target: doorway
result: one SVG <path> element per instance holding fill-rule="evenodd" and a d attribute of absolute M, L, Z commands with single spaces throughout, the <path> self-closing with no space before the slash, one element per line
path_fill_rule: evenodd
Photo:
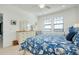
<path fill-rule="evenodd" d="M 0 14 L 0 48 L 4 47 L 3 46 L 3 14 Z"/>

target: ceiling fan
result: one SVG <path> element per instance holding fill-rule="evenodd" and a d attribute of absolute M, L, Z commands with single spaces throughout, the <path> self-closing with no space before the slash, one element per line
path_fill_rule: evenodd
<path fill-rule="evenodd" d="M 44 4 L 39 4 L 38 6 L 41 8 L 45 8 L 49 9 L 52 8 Z"/>

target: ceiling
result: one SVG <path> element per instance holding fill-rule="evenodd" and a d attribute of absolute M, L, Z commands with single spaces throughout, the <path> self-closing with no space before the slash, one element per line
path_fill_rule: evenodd
<path fill-rule="evenodd" d="M 17 7 L 24 10 L 32 13 L 39 16 L 40 15 L 42 15 L 55 12 L 65 9 L 70 8 L 75 6 L 77 5 L 69 4 L 70 5 L 66 4 L 68 5 L 64 4 L 65 5 L 61 4 L 47 4 L 46 3 L 45 8 L 41 8 L 36 4 L 28 4 L 30 5 L 27 4 L 25 5 L 16 5 L 16 7 Z"/>
<path fill-rule="evenodd" d="M 37 5 L 39 4 L 12 4 L 8 6 L 13 6 L 17 8 L 21 9 L 28 12 L 33 13 L 33 14 L 38 16 L 43 15 L 50 13 L 56 12 L 62 10 L 76 6 L 78 5 L 70 4 L 45 4 L 45 8 L 41 8 Z M 7 6 L 7 5 L 6 4 L 6 6 Z"/>

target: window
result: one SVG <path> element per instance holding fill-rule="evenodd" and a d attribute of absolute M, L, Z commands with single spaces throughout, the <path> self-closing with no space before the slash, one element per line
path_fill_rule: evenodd
<path fill-rule="evenodd" d="M 44 31 L 51 31 L 52 27 L 51 28 L 52 21 L 51 23 L 51 18 L 45 18 L 44 21 Z"/>
<path fill-rule="evenodd" d="M 52 31 L 50 30 L 54 29 L 54 31 L 61 32 L 59 31 L 64 31 L 64 18 L 62 17 L 54 17 L 53 19 L 53 16 L 49 17 L 50 16 L 47 16 L 43 18 L 44 22 L 44 26 L 43 27 L 44 31 Z M 53 21 L 52 22 L 52 20 L 53 20 Z"/>
<path fill-rule="evenodd" d="M 54 20 L 54 31 L 63 31 L 64 29 L 64 25 L 63 27 L 64 22 L 63 17 L 55 17 Z"/>

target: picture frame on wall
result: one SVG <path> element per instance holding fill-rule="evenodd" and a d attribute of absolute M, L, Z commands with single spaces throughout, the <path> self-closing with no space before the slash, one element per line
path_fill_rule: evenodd
<path fill-rule="evenodd" d="M 16 25 L 16 20 L 11 20 L 11 25 Z"/>

